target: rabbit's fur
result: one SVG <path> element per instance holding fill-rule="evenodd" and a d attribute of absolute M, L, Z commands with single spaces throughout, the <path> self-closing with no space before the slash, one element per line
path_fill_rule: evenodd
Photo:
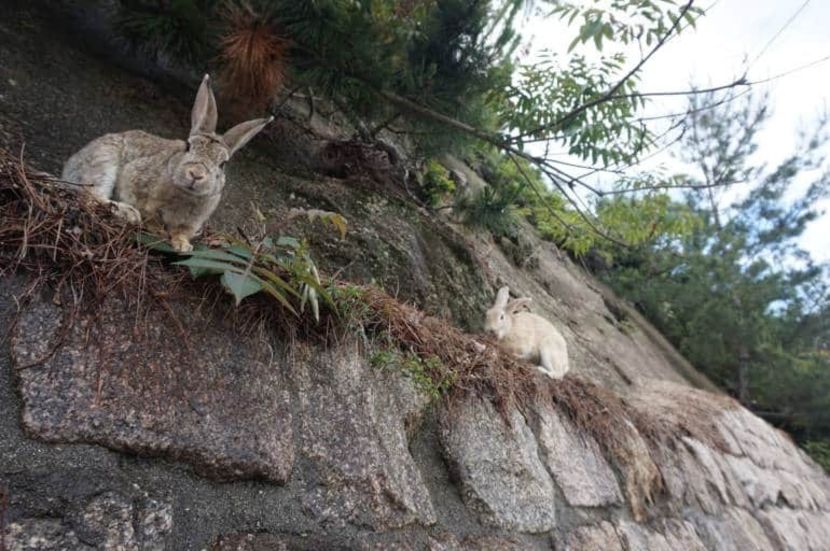
<path fill-rule="evenodd" d="M 110 203 L 118 214 L 134 224 L 143 221 L 161 226 L 169 235 L 171 244 L 178 252 L 192 251 L 190 242 L 217 207 L 225 184 L 224 166 L 228 159 L 267 125 L 273 117 L 244 122 L 230 129 L 223 135 L 216 134 L 217 114 L 216 102 L 210 86 L 209 76 L 205 75 L 198 91 L 191 115 L 191 130 L 187 140 L 169 140 L 137 130 L 104 135 L 94 140 L 72 156 L 64 166 L 62 179 L 83 186 L 95 199 Z"/>
<path fill-rule="evenodd" d="M 487 311 L 485 321 L 485 330 L 494 334 L 507 351 L 523 359 L 539 361 L 538 369 L 553 379 L 561 379 L 570 369 L 566 342 L 560 331 L 547 320 L 528 311 L 520 311 L 530 304 L 531 298 L 522 298 L 510 300 L 509 289 L 506 285 L 499 290 L 494 305 Z"/>

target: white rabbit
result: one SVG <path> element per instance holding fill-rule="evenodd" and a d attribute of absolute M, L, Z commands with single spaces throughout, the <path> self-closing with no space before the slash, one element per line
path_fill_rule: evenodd
<path fill-rule="evenodd" d="M 485 330 L 493 333 L 507 351 L 522 359 L 535 360 L 539 362 L 538 369 L 543 373 L 554 379 L 561 379 L 569 370 L 567 344 L 560 331 L 547 320 L 528 311 L 519 311 L 530 304 L 531 298 L 521 298 L 510 300 L 508 286 L 499 289 L 494 305 L 486 312 Z"/>
<path fill-rule="evenodd" d="M 191 115 L 191 130 L 187 140 L 169 140 L 137 130 L 104 135 L 92 141 L 68 160 L 63 169 L 63 180 L 84 186 L 95 199 L 110 203 L 118 214 L 134 224 L 143 220 L 163 226 L 169 235 L 171 244 L 180 253 L 192 250 L 190 240 L 199 231 L 218 205 L 225 182 L 224 166 L 229 158 L 266 126 L 274 117 L 252 120 L 239 124 L 220 136 L 216 134 L 217 116 L 216 102 L 209 84 L 209 76 L 205 75 L 198 91 Z"/>

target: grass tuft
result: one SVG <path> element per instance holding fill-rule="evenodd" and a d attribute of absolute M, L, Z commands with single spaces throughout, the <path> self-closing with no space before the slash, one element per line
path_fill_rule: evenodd
<path fill-rule="evenodd" d="M 37 285 L 30 286 L 33 291 L 47 283 L 55 287 L 57 297 L 64 291 L 70 293 L 76 305 L 84 304 L 93 308 L 116 293 L 129 304 L 135 304 L 148 295 L 167 296 L 174 292 L 186 277 L 185 272 L 165 270 L 159 257 L 136 245 L 137 228 L 124 224 L 106 204 L 85 199 L 69 186 L 46 174 L 28 170 L 21 160 L 0 149 L 0 253 L 0 276 L 13 274 L 22 270 L 34 275 Z"/>

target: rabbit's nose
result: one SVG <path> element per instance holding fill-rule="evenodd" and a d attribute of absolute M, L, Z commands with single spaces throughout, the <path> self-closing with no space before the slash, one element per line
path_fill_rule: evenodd
<path fill-rule="evenodd" d="M 197 182 L 202 180 L 206 177 L 206 173 L 204 169 L 200 167 L 189 167 L 187 170 L 187 174 L 188 178 L 192 180 L 193 182 Z"/>

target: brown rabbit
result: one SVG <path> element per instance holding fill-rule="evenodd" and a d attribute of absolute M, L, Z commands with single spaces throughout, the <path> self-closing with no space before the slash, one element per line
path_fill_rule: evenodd
<path fill-rule="evenodd" d="M 274 117 L 246 121 L 232 128 L 221 136 L 216 134 L 217 116 L 216 102 L 210 87 L 209 76 L 205 75 L 198 91 L 191 115 L 191 130 L 187 141 L 166 139 L 138 130 L 104 135 L 94 140 L 72 156 L 64 166 L 62 179 L 82 185 L 97 199 L 111 204 L 119 215 L 133 223 L 144 221 L 161 224 L 168 233 L 172 247 L 181 253 L 192 250 L 190 239 L 196 235 L 218 205 L 225 182 L 224 167 L 229 158 L 267 125 Z"/>

